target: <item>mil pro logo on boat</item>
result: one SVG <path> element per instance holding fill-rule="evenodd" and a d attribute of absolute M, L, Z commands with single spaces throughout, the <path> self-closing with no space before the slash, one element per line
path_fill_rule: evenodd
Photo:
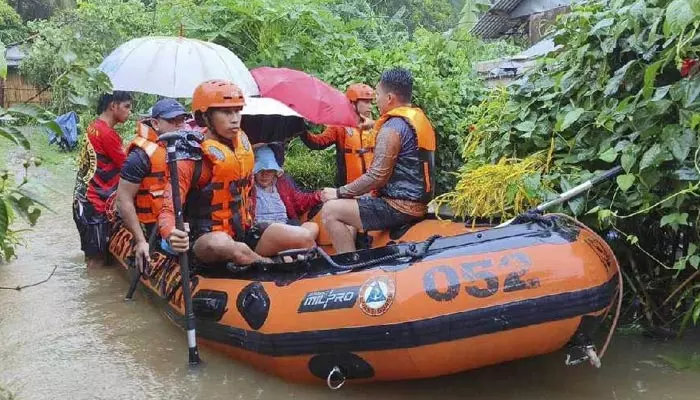
<path fill-rule="evenodd" d="M 395 295 L 395 285 L 393 279 L 387 276 L 380 276 L 368 280 L 360 289 L 360 309 L 365 313 L 371 316 L 378 316 L 383 314 L 389 309 L 393 302 Z"/>
<path fill-rule="evenodd" d="M 311 292 L 307 293 L 302 300 L 297 313 L 323 311 L 346 308 L 351 308 L 355 305 L 358 295 L 359 286 L 344 287 Z"/>

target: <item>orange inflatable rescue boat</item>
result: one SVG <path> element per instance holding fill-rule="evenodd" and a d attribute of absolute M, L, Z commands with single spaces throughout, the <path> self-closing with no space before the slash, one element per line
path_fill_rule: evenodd
<path fill-rule="evenodd" d="M 590 337 L 610 308 L 618 288 L 618 264 L 609 246 L 591 230 L 565 215 L 548 215 L 539 220 L 469 232 L 461 222 L 425 220 L 404 231 L 384 232 L 374 237 L 372 248 L 334 256 L 320 250 L 310 251 L 293 262 L 233 271 L 222 268 L 194 268 L 191 283 L 198 338 L 202 343 L 290 381 L 326 383 L 334 389 L 346 381 L 360 382 L 424 378 L 450 374 L 501 362 L 553 352 L 568 345 L 579 359 L 595 358 Z M 176 324 L 184 326 L 184 309 L 178 261 L 157 251 L 141 280 L 143 291 L 155 300 Z M 119 225 L 108 247 L 126 271 L 133 263 L 131 234 Z M 449 237 L 428 237 L 437 232 Z"/>

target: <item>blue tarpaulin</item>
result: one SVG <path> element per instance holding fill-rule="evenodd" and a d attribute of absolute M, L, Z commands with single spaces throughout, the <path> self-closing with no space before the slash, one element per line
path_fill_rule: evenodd
<path fill-rule="evenodd" d="M 59 137 L 52 133 L 49 138 L 49 143 L 52 144 L 56 143 L 64 150 L 72 150 L 76 147 L 78 140 L 78 122 L 79 118 L 75 112 L 71 111 L 56 118 L 55 122 L 59 125 L 63 133 L 61 137 Z"/>

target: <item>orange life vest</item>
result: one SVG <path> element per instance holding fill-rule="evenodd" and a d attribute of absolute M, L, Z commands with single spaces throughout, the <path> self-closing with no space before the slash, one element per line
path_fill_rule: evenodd
<path fill-rule="evenodd" d="M 141 148 L 149 157 L 151 168 L 149 175 L 143 179 L 135 198 L 135 206 L 137 215 L 140 222 L 144 224 L 149 224 L 157 222 L 159 212 L 162 206 L 163 196 L 167 181 L 166 175 L 167 167 L 167 154 L 166 149 L 158 144 L 158 135 L 152 128 L 138 121 L 137 126 L 137 135 L 129 145 L 127 151 L 128 154 L 135 147 Z"/>
<path fill-rule="evenodd" d="M 186 202 L 185 213 L 194 233 L 203 233 L 215 231 L 227 232 L 232 237 L 243 241 L 244 234 L 252 225 L 253 216 L 250 196 L 253 184 L 254 153 L 251 145 L 245 133 L 240 132 L 234 145 L 230 147 L 216 140 L 209 139 L 202 141 L 202 150 L 204 155 L 211 163 L 213 167 L 211 181 L 203 188 L 190 190 Z"/>
<path fill-rule="evenodd" d="M 434 195 L 434 174 L 436 142 L 435 133 L 430 122 L 422 110 L 418 108 L 404 106 L 395 108 L 383 115 L 375 124 L 375 131 L 379 132 L 383 124 L 392 117 L 401 117 L 410 125 L 417 137 L 417 150 L 416 154 L 400 157 L 395 164 L 394 171 L 387 184 L 379 192 L 381 196 L 392 198 L 410 200 L 426 204 L 431 201 Z"/>
<path fill-rule="evenodd" d="M 345 128 L 345 134 L 343 146 L 346 174 L 346 183 L 351 183 L 365 173 L 369 168 L 373 160 L 374 154 L 374 149 L 376 138 L 376 130 L 369 130 L 361 131 L 358 129 L 357 128 Z"/>

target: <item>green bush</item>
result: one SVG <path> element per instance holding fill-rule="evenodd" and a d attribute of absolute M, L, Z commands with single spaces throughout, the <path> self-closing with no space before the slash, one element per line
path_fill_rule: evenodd
<path fill-rule="evenodd" d="M 412 32 L 421 27 L 432 31 L 443 32 L 448 30 L 453 27 L 458 21 L 459 13 L 465 1 L 437 0 L 385 0 L 374 3 L 376 10 L 387 16 L 403 20 L 410 32 Z"/>
<path fill-rule="evenodd" d="M 481 99 L 483 87 L 473 72 L 473 64 L 480 60 L 493 58 L 518 51 L 517 47 L 501 42 L 486 44 L 470 36 L 465 29 L 456 29 L 447 34 L 418 29 L 410 37 L 401 19 L 388 20 L 375 12 L 367 1 L 294 0 L 283 2 L 272 0 L 255 0 L 243 3 L 236 0 L 209 0 L 197 5 L 194 0 L 179 0 L 169 3 L 168 8 L 160 7 L 155 15 L 138 0 L 84 0 L 73 10 L 63 12 L 50 20 L 32 24 L 41 34 L 22 70 L 33 82 L 43 85 L 54 82 L 54 111 L 65 112 L 77 103 L 87 104 L 99 90 L 92 89 L 101 83 L 99 75 L 72 82 L 58 81 L 68 62 L 77 62 L 94 67 L 118 45 L 132 38 L 156 33 L 170 35 L 178 33 L 180 21 L 187 36 L 217 42 L 232 50 L 251 68 L 261 65 L 284 66 L 303 70 L 318 76 L 343 91 L 350 82 L 361 81 L 374 85 L 383 70 L 396 65 L 408 67 L 415 76 L 415 103 L 424 108 L 435 127 L 438 135 L 437 172 L 437 191 L 441 192 L 450 189 L 455 181 L 451 172 L 462 166 L 458 151 L 458 140 L 466 128 L 464 109 Z M 320 182 L 327 178 L 320 176 L 312 180 Z"/>
<path fill-rule="evenodd" d="M 7 0 L 0 0 L 0 41 L 6 45 L 20 40 L 25 37 L 27 33 L 20 16 L 17 13 L 7 2 Z"/>
<path fill-rule="evenodd" d="M 425 111 L 436 130 L 438 147 L 436 156 L 437 192 L 442 193 L 454 187 L 455 179 L 453 172 L 461 167 L 462 161 L 459 155 L 459 141 L 466 131 L 468 120 L 465 110 L 480 101 L 487 91 L 472 68 L 475 62 L 515 53 L 520 49 L 503 42 L 485 43 L 470 36 L 465 29 L 457 29 L 449 34 L 434 33 L 418 28 L 411 41 L 398 40 L 383 47 L 368 49 L 358 49 L 350 53 L 335 53 L 330 55 L 329 68 L 319 71 L 319 75 L 337 87 L 344 89 L 350 82 L 359 81 L 375 85 L 384 70 L 394 66 L 401 66 L 409 69 L 414 75 L 414 103 Z"/>
<path fill-rule="evenodd" d="M 335 147 L 333 146 L 324 150 L 309 150 L 297 137 L 290 142 L 287 151 L 283 168 L 295 181 L 297 185 L 306 190 L 315 190 L 327 187 L 335 187 L 336 168 L 335 157 Z"/>
<path fill-rule="evenodd" d="M 77 8 L 60 12 L 49 20 L 41 20 L 28 23 L 30 28 L 39 33 L 21 67 L 21 72 L 28 81 L 40 87 L 51 86 L 53 99 L 51 106 L 52 110 L 60 114 L 75 109 L 76 105 L 88 109 L 93 107 L 96 95 L 110 87 L 104 75 L 95 70 L 105 56 L 121 44 L 132 38 L 146 35 L 152 32 L 152 15 L 148 15 L 143 4 L 136 0 L 101 0 L 99 1 L 80 1 Z M 66 71 L 76 64 L 89 69 L 86 74 L 66 80 Z"/>
<path fill-rule="evenodd" d="M 42 162 L 42 156 L 29 156 L 21 163 L 24 170 L 22 181 L 18 184 L 12 172 L 4 164 L 0 174 L 0 262 L 8 261 L 14 257 L 16 247 L 23 244 L 22 237 L 23 230 L 14 230 L 14 225 L 19 217 L 34 226 L 41 214 L 41 209 L 47 207 L 27 191 L 28 175 L 28 170 L 32 165 L 38 167 Z M 9 143 L 11 147 L 3 147 L 3 155 L 7 156 L 14 147 L 21 147 L 29 151 L 31 146 L 29 137 L 36 134 L 44 139 L 48 133 L 62 134 L 61 129 L 54 120 L 57 116 L 35 105 L 17 104 L 7 109 L 0 108 L 0 138 L 5 145 Z M 76 63 L 63 73 L 66 80 L 80 79 L 82 76 L 91 74 Z M 0 42 L 0 66 L 6 66 L 4 47 Z M 5 68 L 0 68 L 0 79 L 4 79 L 6 72 Z M 4 160 L 6 165 L 9 160 Z"/>
<path fill-rule="evenodd" d="M 76 0 L 8 0 L 9 4 L 14 8 L 24 21 L 28 21 L 38 19 L 44 19 L 54 14 L 57 10 L 74 7 Z"/>
<path fill-rule="evenodd" d="M 0 262 L 6 262 L 15 257 L 15 250 L 18 246 L 23 244 L 22 237 L 23 230 L 15 229 L 15 223 L 21 219 L 34 226 L 41 214 L 41 209 L 46 207 L 27 190 L 28 176 L 28 171 L 31 166 L 40 166 L 42 161 L 40 157 L 27 157 L 22 162 L 23 171 L 17 164 L 11 171 L 6 159 L 0 172 Z M 38 107 L 25 105 L 16 105 L 6 110 L 0 109 L 0 137 L 4 156 L 13 148 L 23 148 L 28 151 L 31 145 L 27 135 L 35 133 L 45 136 L 47 132 L 60 133 L 60 127 L 51 119 L 56 117 Z M 15 175 L 23 177 L 19 185 Z"/>
<path fill-rule="evenodd" d="M 554 42 L 563 48 L 541 61 L 540 66 L 509 87 L 502 96 L 495 96 L 469 111 L 471 128 L 463 154 L 466 165 L 462 175 L 505 157 L 522 159 L 537 152 L 547 154 L 547 165 L 527 179 L 531 195 L 544 199 L 549 196 L 548 186 L 563 191 L 589 178 L 593 172 L 621 165 L 625 172 L 611 183 L 600 185 L 587 196 L 569 202 L 566 210 L 591 225 L 621 233 L 638 252 L 638 264 L 649 270 L 637 283 L 644 282 L 638 292 L 645 293 L 648 285 L 658 294 L 667 295 L 677 287 L 669 277 L 685 277 L 700 266 L 698 229 L 700 201 L 700 151 L 698 146 L 700 121 L 700 77 L 697 66 L 689 68 L 698 58 L 700 51 L 700 5 L 696 0 L 618 0 L 589 2 L 573 6 L 571 13 L 560 17 L 554 28 Z M 660 243 L 660 237 L 678 235 L 674 245 Z M 693 316 L 697 320 L 700 315 L 700 303 L 698 299 Z M 649 308 L 654 300 L 641 299 Z M 665 265 L 669 260 L 676 265 Z"/>

